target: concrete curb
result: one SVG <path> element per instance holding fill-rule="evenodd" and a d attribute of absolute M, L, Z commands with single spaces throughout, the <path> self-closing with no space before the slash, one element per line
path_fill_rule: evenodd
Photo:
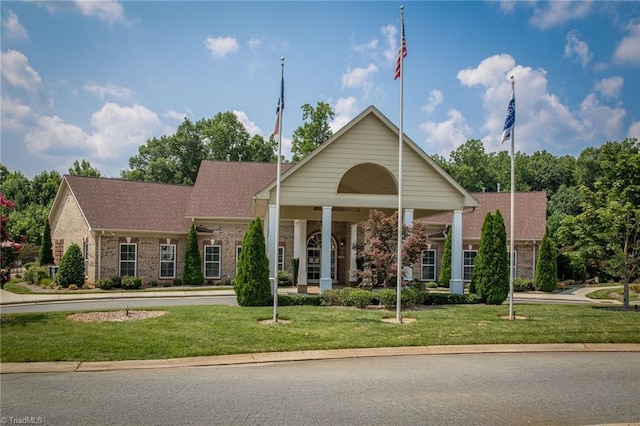
<path fill-rule="evenodd" d="M 640 352 L 640 344 L 607 344 L 576 343 L 572 344 L 539 344 L 471 345 L 453 345 L 406 347 L 365 348 L 284 352 L 257 353 L 151 360 L 102 361 L 92 362 L 44 362 L 22 363 L 0 363 L 0 374 L 51 373 L 72 373 L 170 368 L 184 368 L 289 362 L 355 358 L 424 355 L 469 354 L 527 353 L 564 352 Z"/>

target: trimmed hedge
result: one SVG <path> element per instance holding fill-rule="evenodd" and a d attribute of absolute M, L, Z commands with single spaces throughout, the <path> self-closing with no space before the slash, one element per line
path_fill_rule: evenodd
<path fill-rule="evenodd" d="M 384 289 L 375 292 L 358 288 L 350 288 L 348 287 L 340 290 L 334 289 L 325 292 L 320 296 L 323 306 L 355 306 L 360 308 L 364 308 L 369 305 L 376 304 L 382 305 L 387 309 L 391 309 L 397 307 L 397 290 L 389 288 Z M 417 305 L 473 304 L 477 304 L 482 302 L 482 298 L 476 294 L 457 294 L 430 292 L 420 287 L 410 287 L 404 287 L 401 293 L 401 302 L 403 307 Z"/>
<path fill-rule="evenodd" d="M 307 295 L 309 296 L 301 295 L 280 295 L 278 299 L 278 306 L 321 306 L 323 298 L 319 295 Z"/>

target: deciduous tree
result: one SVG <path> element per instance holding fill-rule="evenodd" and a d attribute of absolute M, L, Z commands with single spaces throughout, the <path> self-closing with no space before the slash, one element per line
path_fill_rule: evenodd
<path fill-rule="evenodd" d="M 292 154 L 292 161 L 295 162 L 299 161 L 332 136 L 333 133 L 329 125 L 329 121 L 334 118 L 334 113 L 329 105 L 324 102 L 318 102 L 316 108 L 308 104 L 302 105 L 302 119 L 304 123 L 294 131 L 291 150 Z"/>

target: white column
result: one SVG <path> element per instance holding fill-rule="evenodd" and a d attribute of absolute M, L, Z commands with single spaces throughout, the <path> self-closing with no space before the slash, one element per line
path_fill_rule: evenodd
<path fill-rule="evenodd" d="M 269 275 L 271 279 L 277 276 L 277 273 L 274 268 L 275 268 L 274 259 L 278 258 L 277 257 L 277 242 L 275 241 L 276 221 L 276 205 L 271 205 L 270 203 L 267 215 L 268 224 L 267 229 L 267 251 L 269 262 Z M 272 279 L 272 294 L 274 289 L 274 283 Z"/>
<path fill-rule="evenodd" d="M 451 233 L 452 231 L 452 242 L 451 253 L 452 261 L 450 287 L 450 292 L 456 294 L 464 294 L 464 283 L 462 277 L 462 210 L 455 210 L 453 213 L 453 219 Z"/>
<path fill-rule="evenodd" d="M 357 274 L 353 271 L 357 271 L 357 265 L 356 261 L 357 255 L 357 251 L 353 248 L 353 244 L 357 242 L 357 230 L 358 224 L 351 224 L 350 227 L 350 251 L 349 249 L 350 255 L 350 274 L 349 282 L 357 282 Z"/>
<path fill-rule="evenodd" d="M 307 285 L 307 268 L 306 245 L 307 220 L 294 220 L 294 241 L 293 256 L 299 259 L 298 285 Z"/>
<path fill-rule="evenodd" d="M 331 268 L 332 268 L 331 262 L 332 222 L 332 206 L 322 206 L 322 223 L 321 240 L 322 244 L 321 251 L 321 266 L 320 289 L 320 293 L 321 293 L 332 288 Z"/>
<path fill-rule="evenodd" d="M 414 218 L 414 209 L 404 209 L 404 215 L 403 224 L 407 226 L 411 226 L 413 222 Z M 409 282 L 413 282 L 413 265 L 402 268 L 404 269 L 404 279 Z"/>

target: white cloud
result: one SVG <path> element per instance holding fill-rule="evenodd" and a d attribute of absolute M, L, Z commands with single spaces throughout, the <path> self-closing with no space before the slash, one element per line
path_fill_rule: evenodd
<path fill-rule="evenodd" d="M 37 127 L 29 131 L 25 136 L 25 141 L 28 151 L 35 154 L 52 154 L 58 156 L 65 156 L 73 152 L 77 152 L 80 158 L 92 151 L 87 139 L 87 134 L 78 126 L 67 124 L 60 117 L 56 116 L 40 116 L 37 120 Z"/>
<path fill-rule="evenodd" d="M 564 56 L 570 58 L 575 57 L 581 64 L 584 68 L 591 60 L 594 54 L 589 50 L 588 44 L 584 41 L 580 40 L 578 31 L 574 30 L 568 33 L 566 37 L 566 43 L 564 47 Z"/>
<path fill-rule="evenodd" d="M 458 72 L 457 77 L 463 85 L 471 87 L 478 85 L 487 86 L 496 86 L 504 83 L 506 74 L 513 70 L 515 66 L 515 61 L 509 54 L 498 54 L 485 59 L 475 68 L 468 68 Z"/>
<path fill-rule="evenodd" d="M 192 112 L 190 109 L 186 108 L 184 112 L 180 112 L 173 110 L 168 110 L 163 116 L 167 118 L 174 119 L 182 122 L 185 118 L 192 116 Z"/>
<path fill-rule="evenodd" d="M 3 36 L 7 39 L 16 40 L 28 40 L 28 34 L 26 30 L 20 23 L 17 15 L 12 11 L 8 11 L 6 19 L 2 19 L 2 26 L 4 30 Z"/>
<path fill-rule="evenodd" d="M 102 0 L 98 1 L 92 0 L 77 0 L 74 2 L 83 15 L 88 16 L 94 16 L 101 20 L 111 24 L 120 22 L 121 23 L 127 23 L 123 6 L 119 1 L 113 0 Z"/>
<path fill-rule="evenodd" d="M 623 120 L 627 112 L 621 107 L 613 108 L 600 104 L 597 99 L 595 94 L 591 93 L 583 101 L 580 107 L 580 115 L 583 120 L 585 128 L 594 135 L 602 135 L 607 140 L 612 140 L 622 133 L 623 127 Z"/>
<path fill-rule="evenodd" d="M 353 44 L 352 46 L 352 50 L 353 50 L 360 53 L 375 52 L 378 46 L 379 40 L 376 38 L 374 38 L 369 41 L 365 43 L 361 44 Z"/>
<path fill-rule="evenodd" d="M 607 98 L 614 99 L 618 98 L 624 83 L 624 78 L 617 76 L 612 77 L 603 79 L 596 83 L 595 88 L 601 95 Z"/>
<path fill-rule="evenodd" d="M 263 136 L 263 132 L 256 124 L 256 123 L 250 120 L 245 112 L 237 110 L 233 110 L 233 112 L 251 136 L 258 135 Z"/>
<path fill-rule="evenodd" d="M 353 70 L 349 69 L 345 74 L 343 74 L 341 79 L 343 88 L 355 88 L 362 89 L 365 93 L 366 97 L 373 87 L 373 76 L 378 71 L 378 67 L 374 64 L 370 64 L 365 68 L 356 67 Z"/>
<path fill-rule="evenodd" d="M 138 146 L 143 144 L 161 128 L 161 124 L 157 114 L 143 106 L 136 104 L 130 107 L 107 102 L 101 109 L 92 115 L 91 122 L 94 131 L 88 140 L 95 151 L 95 155 L 101 159 L 125 159 L 134 154 Z"/>
<path fill-rule="evenodd" d="M 640 140 L 640 121 L 636 121 L 630 125 L 627 135 L 627 137 L 631 138 L 635 138 L 639 140 Z"/>
<path fill-rule="evenodd" d="M 629 34 L 623 38 L 616 48 L 614 55 L 614 59 L 618 62 L 636 63 L 640 63 L 640 22 L 635 22 L 629 24 L 626 28 Z"/>
<path fill-rule="evenodd" d="M 426 105 L 422 109 L 428 113 L 433 112 L 438 105 L 442 103 L 443 97 L 442 92 L 434 88 L 429 94 Z"/>
<path fill-rule="evenodd" d="M 571 20 L 576 19 L 583 18 L 591 12 L 592 0 L 586 0 L 584 1 L 561 1 L 539 2 L 534 3 L 534 9 L 531 21 L 532 25 L 540 29 L 545 29 L 563 24 Z"/>
<path fill-rule="evenodd" d="M 355 117 L 359 111 L 360 108 L 355 97 L 351 96 L 346 98 L 339 98 L 336 103 L 333 109 L 335 114 L 333 120 L 329 125 L 332 131 L 335 133 Z"/>
<path fill-rule="evenodd" d="M 7 129 L 22 130 L 24 127 L 25 121 L 32 117 L 32 109 L 28 106 L 23 104 L 18 100 L 7 96 L 3 96 L 0 101 L 0 107 L 2 127 Z"/>
<path fill-rule="evenodd" d="M 42 82 L 40 77 L 36 71 L 30 66 L 28 64 L 28 60 L 26 56 L 20 52 L 13 50 L 9 50 L 6 52 L 2 52 L 1 59 L 2 71 L 1 69 L 2 76 L 10 85 L 24 88 L 28 91 L 35 91 L 40 87 Z"/>
<path fill-rule="evenodd" d="M 447 121 L 439 122 L 428 121 L 419 125 L 420 131 L 426 135 L 422 145 L 423 149 L 429 154 L 439 154 L 447 157 L 449 154 L 467 141 L 472 133 L 472 129 L 467 124 L 460 111 L 454 109 L 450 109 L 447 114 Z"/>
<path fill-rule="evenodd" d="M 108 83 L 105 85 L 100 85 L 96 82 L 90 81 L 83 86 L 83 88 L 86 92 L 97 94 L 100 98 L 104 100 L 105 96 L 109 95 L 108 96 L 119 99 L 129 99 L 134 95 L 134 91 L 130 89 L 112 84 L 113 83 Z"/>
<path fill-rule="evenodd" d="M 255 51 L 261 46 L 263 41 L 262 38 L 258 37 L 252 37 L 247 43 L 251 51 Z"/>
<path fill-rule="evenodd" d="M 393 25 L 388 25 L 381 28 L 381 33 L 383 34 L 385 41 L 385 46 L 383 54 L 389 64 L 394 64 L 397 58 L 398 51 L 399 49 L 399 45 L 397 40 L 398 28 Z"/>
<path fill-rule="evenodd" d="M 210 52 L 213 58 L 223 58 L 230 54 L 235 52 L 239 50 L 239 45 L 235 38 L 229 37 L 207 37 L 205 41 L 205 45 Z"/>

